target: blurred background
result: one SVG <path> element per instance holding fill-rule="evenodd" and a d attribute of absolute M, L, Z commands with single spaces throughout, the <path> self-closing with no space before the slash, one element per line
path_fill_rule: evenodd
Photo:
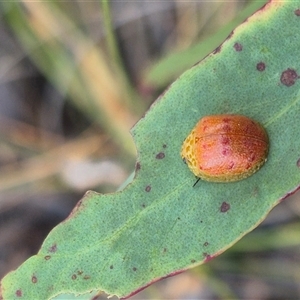
<path fill-rule="evenodd" d="M 131 175 L 135 167 L 136 151 L 129 130 L 143 115 L 156 98 L 183 72 L 216 48 L 237 25 L 266 3 L 266 1 L 135 1 L 20 1 L 0 2 L 0 274 L 1 278 L 37 252 L 50 230 L 65 218 L 88 189 L 102 193 L 113 192 Z M 133 299 L 300 299 L 300 207 L 299 193 L 291 196 L 275 208 L 260 226 L 223 254 L 209 263 L 174 277 L 160 281 L 133 297 Z"/>

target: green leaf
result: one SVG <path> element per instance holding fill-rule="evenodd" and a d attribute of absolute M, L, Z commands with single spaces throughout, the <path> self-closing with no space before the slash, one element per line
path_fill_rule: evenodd
<path fill-rule="evenodd" d="M 94 192 L 88 192 L 75 208 L 69 217 L 49 234 L 38 254 L 30 258 L 17 270 L 8 274 L 1 282 L 2 299 L 47 299 L 62 293 L 80 294 L 90 291 L 102 290 L 111 295 L 127 296 L 163 277 L 173 275 L 208 261 L 224 251 L 259 224 L 273 207 L 299 187 L 300 175 L 300 141 L 299 137 L 300 119 L 300 82 L 299 78 L 300 68 L 299 52 L 300 44 L 300 0 L 291 2 L 271 2 L 235 30 L 228 40 L 214 53 L 185 73 L 159 98 L 146 115 L 132 130 L 139 154 L 134 180 L 123 190 L 114 194 L 100 195 Z M 217 113 L 236 113 L 246 115 L 262 123 L 268 131 L 270 142 L 270 151 L 267 163 L 253 176 L 239 182 L 221 184 L 202 181 L 192 188 L 195 178 L 182 161 L 179 153 L 183 141 L 201 116 Z"/>

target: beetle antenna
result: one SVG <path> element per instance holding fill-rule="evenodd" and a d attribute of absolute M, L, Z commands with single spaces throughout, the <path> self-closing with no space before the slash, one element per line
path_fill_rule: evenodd
<path fill-rule="evenodd" d="M 200 176 L 193 185 L 194 188 L 195 186 L 201 179 Z"/>

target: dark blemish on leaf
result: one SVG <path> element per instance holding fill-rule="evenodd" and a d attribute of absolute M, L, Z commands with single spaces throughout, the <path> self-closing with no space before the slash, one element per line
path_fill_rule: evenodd
<path fill-rule="evenodd" d="M 220 212 L 224 213 L 227 212 L 230 208 L 230 204 L 226 202 L 223 202 L 220 208 Z"/>
<path fill-rule="evenodd" d="M 77 275 L 75 274 L 73 274 L 71 278 L 73 279 L 71 280 L 76 280 L 77 279 Z"/>
<path fill-rule="evenodd" d="M 234 49 L 239 52 L 240 51 L 242 51 L 243 47 L 240 43 L 235 43 L 234 45 Z"/>
<path fill-rule="evenodd" d="M 139 171 L 141 168 L 141 166 L 140 162 L 137 162 L 135 168 L 136 171 Z"/>
<path fill-rule="evenodd" d="M 82 278 L 85 280 L 91 279 L 90 278 L 90 276 L 86 275 Z"/>
<path fill-rule="evenodd" d="M 31 279 L 32 283 L 37 283 L 37 278 L 34 274 Z"/>
<path fill-rule="evenodd" d="M 298 75 L 294 69 L 292 69 L 288 68 L 288 69 L 283 72 L 282 72 L 280 80 L 282 84 L 283 84 L 289 87 L 289 86 L 293 86 L 291 85 L 295 84 L 296 79 L 298 79 Z"/>
<path fill-rule="evenodd" d="M 213 52 L 213 54 L 216 54 L 220 52 L 222 47 L 221 46 L 221 45 L 217 47 Z"/>
<path fill-rule="evenodd" d="M 300 168 L 300 157 L 297 161 L 297 167 Z"/>
<path fill-rule="evenodd" d="M 135 267 L 132 268 L 133 271 L 137 271 L 137 268 Z"/>
<path fill-rule="evenodd" d="M 197 261 L 193 259 L 192 258 L 191 263 L 195 263 Z"/>
<path fill-rule="evenodd" d="M 163 159 L 165 156 L 166 155 L 162 152 L 161 152 L 156 155 L 156 159 Z"/>
<path fill-rule="evenodd" d="M 110 265 L 110 269 L 113 269 L 114 268 L 113 265 Z"/>
<path fill-rule="evenodd" d="M 43 258 L 46 260 L 48 260 L 52 257 L 48 255 Z"/>
<path fill-rule="evenodd" d="M 163 148 L 166 148 L 168 146 L 165 144 L 164 143 Z"/>
<path fill-rule="evenodd" d="M 299 17 L 300 15 L 300 9 L 297 9 L 294 11 L 295 15 Z"/>
<path fill-rule="evenodd" d="M 229 39 L 233 36 L 234 32 L 232 30 L 231 32 L 228 36 L 227 39 Z"/>
<path fill-rule="evenodd" d="M 212 260 L 213 257 L 210 255 L 206 253 L 203 253 L 203 254 L 205 257 L 205 262 L 210 262 L 208 261 Z"/>
<path fill-rule="evenodd" d="M 200 219 L 200 223 L 203 223 L 202 219 L 201 221 Z"/>
<path fill-rule="evenodd" d="M 57 251 L 57 246 L 58 245 L 54 244 L 47 250 L 52 253 L 53 253 Z"/>
<path fill-rule="evenodd" d="M 145 189 L 146 192 L 150 192 L 151 190 L 151 186 L 149 184 Z"/>
<path fill-rule="evenodd" d="M 142 206 L 144 208 L 147 206 L 143 203 Z"/>
<path fill-rule="evenodd" d="M 167 248 L 164 248 L 163 251 L 164 253 L 167 252 Z"/>
<path fill-rule="evenodd" d="M 177 219 L 180 220 L 181 220 L 179 216 Z"/>
<path fill-rule="evenodd" d="M 15 292 L 15 293 L 17 297 L 22 297 L 22 289 L 21 291 L 20 289 Z"/>
<path fill-rule="evenodd" d="M 259 71 L 264 71 L 266 67 L 265 63 L 261 62 L 260 62 L 256 65 L 256 69 Z"/>
<path fill-rule="evenodd" d="M 77 272 L 77 273 L 79 276 L 83 274 L 83 272 L 84 271 L 80 270 L 78 271 Z"/>
<path fill-rule="evenodd" d="M 203 245 L 204 246 L 208 246 L 210 244 L 206 241 Z"/>

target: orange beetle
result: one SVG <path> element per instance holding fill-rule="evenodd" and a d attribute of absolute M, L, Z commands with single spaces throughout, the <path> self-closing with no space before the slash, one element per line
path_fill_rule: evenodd
<path fill-rule="evenodd" d="M 243 115 L 225 114 L 220 115 L 212 115 L 203 117 L 197 124 L 185 140 L 182 146 L 181 153 L 181 158 L 185 161 L 192 172 L 199 178 L 195 184 L 201 179 L 208 181 L 219 182 L 229 182 L 241 180 L 250 176 L 260 169 L 267 159 L 269 147 L 269 140 L 266 130 L 257 122 Z"/>

